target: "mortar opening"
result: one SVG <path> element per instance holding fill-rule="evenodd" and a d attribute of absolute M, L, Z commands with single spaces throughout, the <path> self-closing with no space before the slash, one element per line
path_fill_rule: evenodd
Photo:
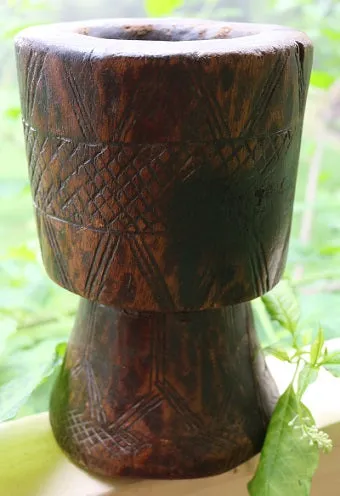
<path fill-rule="evenodd" d="M 219 39 L 227 39 L 248 36 L 253 33 L 233 29 L 226 25 L 221 27 L 221 25 L 215 26 L 214 25 L 188 26 L 183 27 L 175 25 L 165 26 L 155 26 L 151 25 L 136 25 L 114 26 L 108 26 L 92 27 L 81 30 L 81 34 L 93 37 L 108 39 L 147 41 L 168 41 L 172 42 L 181 41 L 193 41 Z"/>

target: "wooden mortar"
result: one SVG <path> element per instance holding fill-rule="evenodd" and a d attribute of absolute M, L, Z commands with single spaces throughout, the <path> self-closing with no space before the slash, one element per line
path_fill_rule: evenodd
<path fill-rule="evenodd" d="M 312 62 L 311 42 L 300 32 L 278 26 L 192 20 L 116 19 L 59 24 L 25 29 L 15 41 L 29 171 L 43 261 L 50 277 L 66 289 L 83 297 L 62 369 L 52 395 L 50 417 L 56 440 L 73 461 L 91 472 L 111 477 L 119 475 L 171 478 L 201 477 L 227 471 L 259 452 L 278 393 L 256 342 L 250 301 L 271 289 L 280 280 L 288 247 L 305 101 Z"/>

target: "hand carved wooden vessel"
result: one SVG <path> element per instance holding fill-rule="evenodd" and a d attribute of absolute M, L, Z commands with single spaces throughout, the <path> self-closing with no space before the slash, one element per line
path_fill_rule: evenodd
<path fill-rule="evenodd" d="M 288 244 L 305 101 L 312 60 L 312 45 L 303 34 L 279 26 L 236 24 L 190 20 L 121 20 L 62 24 L 26 29 L 16 40 L 18 70 L 31 185 L 44 264 L 50 277 L 64 288 L 83 296 L 61 373 L 51 400 L 51 423 L 58 443 L 76 463 L 95 473 L 109 476 L 184 477 L 206 476 L 229 470 L 260 451 L 277 392 L 257 346 L 249 301 L 271 289 L 278 282 L 284 266 Z"/>

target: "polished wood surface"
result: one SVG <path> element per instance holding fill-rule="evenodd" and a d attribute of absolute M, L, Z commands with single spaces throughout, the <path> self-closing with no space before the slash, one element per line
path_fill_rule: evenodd
<path fill-rule="evenodd" d="M 51 278 L 63 287 L 83 297 L 63 369 L 53 395 L 50 417 L 58 441 L 77 463 L 97 473 L 162 477 L 192 477 L 208 475 L 232 468 L 259 451 L 276 397 L 276 389 L 266 370 L 255 340 L 250 305 L 246 302 L 268 291 L 277 283 L 283 271 L 288 245 L 304 110 L 312 59 L 312 46 L 304 34 L 278 26 L 191 20 L 136 20 L 118 19 L 28 28 L 15 39 L 30 180 L 44 265 Z"/>

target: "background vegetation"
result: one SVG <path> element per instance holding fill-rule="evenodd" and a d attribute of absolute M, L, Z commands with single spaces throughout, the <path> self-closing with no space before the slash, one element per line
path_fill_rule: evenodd
<path fill-rule="evenodd" d="M 327 340 L 340 335 L 340 176 L 338 172 L 340 152 L 340 4 L 338 0 L 153 0 L 95 0 L 6 0 L 0 0 L 0 209 L 0 404 L 0 421 L 22 416 L 47 409 L 49 393 L 71 329 L 78 298 L 53 284 L 47 277 L 41 264 L 27 175 L 25 154 L 20 116 L 13 49 L 13 35 L 28 24 L 100 17 L 158 15 L 186 16 L 257 22 L 277 22 L 294 26 L 308 33 L 315 45 L 315 63 L 307 109 L 298 180 L 291 241 L 286 274 L 293 282 L 301 307 L 303 327 L 312 333 L 321 323 Z M 259 300 L 255 304 L 258 333 L 264 345 L 268 345 L 276 328 L 268 319 Z"/>

